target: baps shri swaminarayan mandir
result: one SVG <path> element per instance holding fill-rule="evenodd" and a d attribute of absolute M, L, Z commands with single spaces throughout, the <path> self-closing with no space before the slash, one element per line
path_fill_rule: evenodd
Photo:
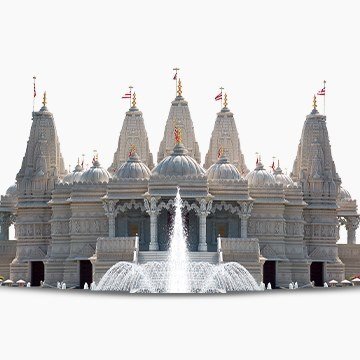
<path fill-rule="evenodd" d="M 43 281 L 50 286 L 63 281 L 69 286 L 82 287 L 85 283 L 98 282 L 110 267 L 120 261 L 132 261 L 137 234 L 139 251 L 138 262 L 163 261 L 168 250 L 169 232 L 173 217 L 173 200 L 179 186 L 184 205 L 184 222 L 188 238 L 188 246 L 192 261 L 218 262 L 218 236 L 221 240 L 223 262 L 240 262 L 258 282 L 271 283 L 272 287 L 282 287 L 296 281 L 300 286 L 313 282 L 317 287 L 332 279 L 340 281 L 360 272 L 360 244 L 356 244 L 356 230 L 360 224 L 356 202 L 344 188 L 332 157 L 326 117 L 317 111 L 316 98 L 310 114 L 306 116 L 292 171 L 288 176 L 277 163 L 269 170 L 265 168 L 259 155 L 255 168 L 248 168 L 241 149 L 237 127 L 225 94 L 222 109 L 217 115 L 204 163 L 201 157 L 188 104 L 182 93 L 182 87 L 180 79 L 177 85 L 177 94 L 171 106 L 155 162 L 149 148 L 149 143 L 142 113 L 137 106 L 134 93 L 130 109 L 126 112 L 112 164 L 109 168 L 102 167 L 96 154 L 90 167 L 86 169 L 80 161 L 73 171 L 65 170 L 53 114 L 49 111 L 45 94 L 41 110 L 33 112 L 31 130 L 24 157 L 14 185 L 7 190 L 0 203 L 0 275 L 15 281 L 22 279 L 37 287 Z M 346 227 L 348 237 L 347 244 L 338 244 L 340 226 Z M 15 239 L 9 239 L 9 226 L 15 224 Z"/>

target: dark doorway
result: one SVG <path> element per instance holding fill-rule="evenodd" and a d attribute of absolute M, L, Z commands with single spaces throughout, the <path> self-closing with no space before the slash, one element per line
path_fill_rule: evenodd
<path fill-rule="evenodd" d="M 310 280 L 313 281 L 314 281 L 315 286 L 317 286 L 322 287 L 324 282 L 324 266 L 323 262 L 312 262 L 311 266 L 310 267 Z"/>
<path fill-rule="evenodd" d="M 263 270 L 263 281 L 266 287 L 267 285 L 268 287 L 268 283 L 271 283 L 271 287 L 274 289 L 276 286 L 276 261 L 267 261 L 264 263 Z"/>
<path fill-rule="evenodd" d="M 92 266 L 91 261 L 87 260 L 81 260 L 80 263 L 80 288 L 83 289 L 85 283 L 86 283 L 90 286 L 93 280 L 92 279 Z"/>
<path fill-rule="evenodd" d="M 31 286 L 40 286 L 40 282 L 43 281 L 44 281 L 44 265 L 42 261 L 33 261 L 35 262 L 31 262 Z"/>

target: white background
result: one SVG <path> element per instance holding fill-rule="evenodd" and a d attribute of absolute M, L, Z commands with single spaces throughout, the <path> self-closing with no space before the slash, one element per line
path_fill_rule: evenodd
<path fill-rule="evenodd" d="M 360 72 L 359 38 L 360 26 L 357 2 L 313 1 L 175 1 L 67 1 L 32 1 L 0 2 L 0 149 L 1 159 L 0 194 L 13 183 L 24 153 L 31 125 L 32 97 L 32 75 L 38 76 L 36 110 L 41 106 L 40 97 L 45 89 L 48 94 L 48 107 L 54 114 L 65 162 L 74 166 L 78 157 L 85 153 L 89 164 L 94 149 L 98 150 L 101 162 L 106 167 L 110 166 L 128 102 L 120 99 L 130 83 L 135 87 L 139 107 L 143 112 L 152 151 L 155 159 L 172 99 L 175 94 L 172 67 L 179 66 L 184 88 L 183 94 L 188 101 L 203 159 L 206 153 L 219 104 L 213 100 L 220 86 L 224 86 L 229 96 L 229 107 L 234 112 L 247 165 L 252 169 L 255 164 L 255 152 L 261 153 L 265 165 L 270 166 L 273 156 L 279 157 L 283 168 L 291 170 L 305 117 L 311 110 L 312 96 L 327 79 L 326 113 L 334 160 L 344 185 L 354 197 L 360 199 L 358 156 L 360 109 L 358 104 Z M 113 353 L 119 358 L 126 353 L 153 353 L 160 359 L 204 357 L 269 355 L 292 357 L 300 351 L 312 358 L 308 349 L 338 352 L 350 351 L 357 336 L 346 329 L 354 319 L 352 303 L 359 300 L 358 292 L 350 295 L 339 292 L 326 298 L 318 295 L 246 297 L 210 298 L 157 298 L 57 296 L 31 293 L 16 295 L 0 291 L 0 308 L 5 309 L 5 317 L 0 319 L 2 347 L 16 353 L 28 350 L 32 355 L 47 351 L 47 357 L 60 358 L 93 351 L 93 358 Z M 318 99 L 319 109 L 322 113 L 322 99 Z"/>

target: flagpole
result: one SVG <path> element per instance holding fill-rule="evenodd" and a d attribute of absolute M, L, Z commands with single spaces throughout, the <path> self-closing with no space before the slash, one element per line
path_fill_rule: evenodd
<path fill-rule="evenodd" d="M 222 87 L 220 87 L 221 93 L 221 100 L 220 98 L 221 102 L 220 101 L 221 106 L 220 111 L 222 110 L 223 105 L 223 101 L 222 96 L 224 88 Z"/>
<path fill-rule="evenodd" d="M 177 76 L 178 72 L 180 69 L 176 67 L 177 68 L 173 68 L 173 69 L 175 72 L 176 87 L 175 90 L 175 97 L 177 97 L 177 92 L 178 82 L 178 78 Z"/>
<path fill-rule="evenodd" d="M 36 82 L 36 76 L 33 76 L 33 83 L 34 87 L 33 98 L 33 114 L 34 112 L 35 101 L 36 93 L 36 85 L 35 80 Z"/>
<path fill-rule="evenodd" d="M 325 105 L 326 91 L 326 80 L 324 80 L 323 84 L 324 82 L 324 116 L 325 114 Z"/>

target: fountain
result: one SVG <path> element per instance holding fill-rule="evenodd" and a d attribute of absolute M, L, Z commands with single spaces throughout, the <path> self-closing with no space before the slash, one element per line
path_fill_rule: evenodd
<path fill-rule="evenodd" d="M 238 263 L 233 262 L 227 263 L 220 263 L 216 265 L 205 262 L 190 262 L 187 244 L 187 237 L 184 231 L 182 212 L 183 206 L 179 187 L 175 201 L 175 217 L 171 232 L 169 254 L 167 261 L 163 262 L 150 262 L 143 264 L 139 264 L 127 262 L 120 262 L 111 267 L 96 286 L 93 289 L 97 291 L 118 291 L 134 293 L 218 293 L 244 291 L 260 291 L 261 289 L 251 275 L 243 266 Z"/>

